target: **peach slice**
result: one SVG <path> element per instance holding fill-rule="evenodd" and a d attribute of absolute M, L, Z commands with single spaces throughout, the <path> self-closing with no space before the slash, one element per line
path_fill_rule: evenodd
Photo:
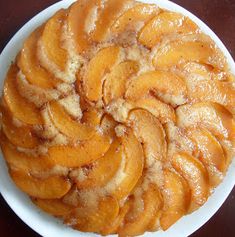
<path fill-rule="evenodd" d="M 132 8 L 131 8 L 125 12 L 117 19 L 113 25 L 112 24 L 111 31 L 114 33 L 120 33 L 124 31 L 125 29 L 130 27 L 131 26 L 135 25 L 140 22 L 143 23 L 147 22 L 148 21 L 154 17 L 159 11 L 159 8 L 154 4 L 145 4 L 141 3 L 139 4 L 138 4 Z"/>
<path fill-rule="evenodd" d="M 40 40 L 41 46 L 42 44 L 42 49 L 46 55 L 48 59 L 48 61 L 52 61 L 61 71 L 65 71 L 68 56 L 66 50 L 62 48 L 62 40 L 61 38 L 63 25 L 65 21 L 66 17 L 66 10 L 62 9 L 61 9 L 52 17 L 49 20 L 46 24 L 43 30 Z M 44 62 L 42 59 L 41 63 L 49 70 L 50 66 L 48 62 Z"/>
<path fill-rule="evenodd" d="M 100 233 L 102 230 L 104 228 L 112 223 L 118 215 L 119 211 L 119 205 L 116 199 L 112 197 L 104 197 L 104 198 L 100 200 L 97 207 L 90 208 L 82 206 L 75 209 L 74 210 L 70 216 L 66 218 L 65 222 L 70 222 L 70 219 L 76 220 L 76 223 L 73 224 L 73 228 L 77 229 L 84 232 L 93 232 Z"/>
<path fill-rule="evenodd" d="M 35 125 L 38 124 L 42 124 L 42 119 L 40 113 L 40 111 L 36 108 L 34 104 L 28 101 L 20 95 L 17 89 L 16 84 L 16 78 L 18 70 L 18 69 L 15 65 L 11 65 L 11 66 L 8 72 L 7 77 L 4 84 L 4 99 L 9 109 L 13 115 L 14 116 L 21 121 L 27 124 Z"/>
<path fill-rule="evenodd" d="M 100 125 L 102 117 L 102 112 L 100 112 L 97 110 L 93 108 L 91 108 L 87 109 L 87 110 L 83 112 L 83 116 L 81 120 L 83 124 L 84 123 L 88 126 L 94 127 L 94 128 L 99 125 Z"/>
<path fill-rule="evenodd" d="M 213 80 L 201 80 L 194 83 L 193 82 L 192 88 L 189 88 L 189 89 L 191 93 L 189 93 L 190 95 L 191 100 L 197 102 L 203 101 L 207 101 L 216 102 L 223 105 L 229 110 L 233 113 L 235 113 L 234 105 L 235 103 L 235 90 L 231 83 L 230 82 L 226 82 Z"/>
<path fill-rule="evenodd" d="M 191 199 L 191 195 L 190 190 L 187 183 L 182 177 L 175 173 L 169 170 L 165 170 L 164 173 L 164 186 L 162 194 L 163 194 L 164 205 L 162 214 L 160 218 L 160 224 L 163 230 L 166 230 L 171 226 L 179 219 L 184 215 L 187 213 L 190 203 Z"/>
<path fill-rule="evenodd" d="M 42 33 L 43 27 L 39 27 L 41 28 L 36 29 L 27 39 L 25 42 L 18 61 L 18 65 L 28 81 L 30 83 L 41 88 L 46 89 L 52 89 L 58 84 L 58 80 L 54 78 L 54 76 L 41 66 L 39 61 L 37 57 L 37 46 L 38 40 Z"/>
<path fill-rule="evenodd" d="M 2 107 L 1 111 L 2 113 L 2 128 L 4 133 L 10 142 L 16 146 L 22 147 L 25 148 L 32 148 L 36 147 L 39 143 L 39 141 L 32 131 L 32 128 L 21 123 L 19 127 L 19 124 L 15 121 L 14 123 L 14 118 L 12 118 L 12 117 L 9 110 L 3 106 Z"/>
<path fill-rule="evenodd" d="M 155 232 L 160 230 L 161 229 L 160 224 L 160 218 L 162 214 L 162 209 L 158 211 L 150 222 L 147 229 L 149 232 Z M 163 207 L 163 204 L 162 205 Z"/>
<path fill-rule="evenodd" d="M 219 142 L 223 149 L 224 153 L 226 157 L 226 167 L 225 165 L 226 169 L 227 169 L 231 162 L 234 156 L 234 140 L 231 141 L 223 140 L 224 141 L 220 140 Z"/>
<path fill-rule="evenodd" d="M 186 153 L 181 152 L 175 154 L 172 159 L 172 164 L 176 171 L 185 178 L 188 183 L 189 186 L 191 191 L 191 204 L 190 211 L 196 209 L 202 205 L 206 202 L 209 195 L 210 188 L 209 185 L 209 179 L 207 171 L 203 165 L 199 160 L 192 156 Z"/>
<path fill-rule="evenodd" d="M 147 23 L 142 29 L 139 36 L 139 42 L 145 46 L 149 48 L 152 48 L 162 40 L 162 38 L 170 34 L 184 34 L 194 32 L 198 29 L 197 25 L 188 18 L 178 13 L 170 12 L 162 12 Z"/>
<path fill-rule="evenodd" d="M 118 124 L 113 118 L 113 117 L 107 114 L 105 114 L 102 118 L 100 126 L 104 134 L 111 136 L 114 139 L 116 136 L 115 132 L 115 128 Z"/>
<path fill-rule="evenodd" d="M 199 158 L 200 160 L 208 170 L 210 182 L 211 186 L 217 186 L 221 181 L 220 174 L 225 172 L 226 168 L 226 158 L 223 149 L 220 144 L 217 140 L 208 130 L 200 128 L 195 128 L 197 129 L 190 129 L 187 133 L 190 137 L 195 143 L 198 149 L 199 154 Z"/>
<path fill-rule="evenodd" d="M 202 128 L 198 128 L 196 129 L 190 129 L 190 131 L 188 131 L 188 134 L 191 138 L 197 145 L 198 146 L 198 150 L 203 154 L 200 155 L 204 156 L 200 159 L 204 164 L 209 165 L 215 166 L 220 172 L 224 172 L 225 170 L 225 166 L 226 160 L 223 149 L 222 148 L 220 144 L 217 140 L 208 130 Z"/>
<path fill-rule="evenodd" d="M 231 81 L 229 77 L 230 75 L 229 74 L 212 67 L 211 65 L 202 64 L 194 62 L 188 62 L 182 65 L 181 66 L 181 71 L 184 75 L 185 79 L 189 81 L 189 82 L 198 81 L 208 80 L 221 81 L 226 81 L 231 82 L 232 80 Z"/>
<path fill-rule="evenodd" d="M 104 84 L 104 90 L 103 94 L 104 94 L 103 98 L 105 103 L 108 104 L 113 100 L 120 98 L 124 96 L 126 88 L 126 84 L 129 78 L 137 72 L 139 68 L 138 63 L 134 61 L 126 61 L 121 63 L 114 67 L 113 68 L 111 72 L 106 77 Z"/>
<path fill-rule="evenodd" d="M 234 124 L 233 115 L 229 111 L 225 109 L 225 107 L 219 104 L 211 102 L 202 102 L 189 105 L 185 105 L 181 106 L 176 110 L 177 122 L 178 126 L 185 127 L 192 127 L 190 126 L 199 127 L 203 127 L 207 128 L 210 132 L 220 139 L 229 139 L 233 140 L 235 135 L 234 136 L 235 128 Z"/>
<path fill-rule="evenodd" d="M 219 103 L 225 106 L 229 110 L 233 113 L 235 112 L 233 106 L 235 102 L 235 89 L 232 84 L 233 84 L 229 74 L 222 71 L 216 69 L 208 65 L 204 65 L 197 63 L 193 62 L 189 62 L 182 66 L 181 70 L 176 72 L 180 74 L 184 78 L 188 88 L 190 101 L 196 102 L 205 101 L 210 101 Z"/>
<path fill-rule="evenodd" d="M 41 156 L 37 157 L 33 157 L 33 156 L 17 150 L 17 148 L 10 143 L 3 134 L 1 134 L 0 138 L 0 143 L 2 151 L 4 155 L 4 158 L 12 168 L 20 169 L 21 170 L 25 172 L 29 172 L 36 173 L 51 169 L 54 165 L 49 158 Z"/>
<path fill-rule="evenodd" d="M 44 199 L 53 199 L 60 198 L 66 194 L 70 189 L 71 188 L 71 184 L 65 177 L 59 176 L 52 176 L 48 178 L 44 179 L 39 179 L 32 176 L 25 172 L 18 170 L 10 170 L 10 175 L 13 180 L 18 187 L 19 188 L 24 192 L 33 197 Z"/>
<path fill-rule="evenodd" d="M 125 161 L 124 166 L 122 170 L 122 179 L 115 185 L 114 186 L 112 182 L 106 185 L 106 190 L 111 190 L 110 192 L 112 196 L 114 196 L 119 200 L 120 200 L 127 196 L 133 189 L 137 183 L 142 174 L 144 165 L 144 157 L 142 148 L 140 144 L 137 139 L 131 131 L 127 131 L 127 135 L 126 133 L 122 138 L 122 143 L 124 147 L 125 156 L 124 161 Z"/>
<path fill-rule="evenodd" d="M 121 237 L 130 236 L 135 236 L 143 234 L 148 228 L 149 224 L 151 221 L 158 213 L 162 207 L 162 199 L 161 195 L 159 191 L 154 185 L 150 185 L 148 189 L 144 193 L 142 197 L 144 206 L 143 210 L 139 212 L 131 217 L 132 212 L 135 213 L 134 206 L 134 204 L 130 210 L 130 213 L 126 216 L 130 218 L 125 218 L 125 220 L 124 225 L 121 226 L 118 231 L 118 235 Z"/>
<path fill-rule="evenodd" d="M 153 60 L 153 62 L 156 68 L 169 68 L 173 66 L 178 65 L 181 63 L 190 62 L 194 62 L 211 65 L 216 68 L 220 68 L 223 69 L 224 65 L 224 58 L 221 58 L 214 46 L 210 43 L 206 42 L 194 41 L 172 41 L 158 50 Z"/>
<path fill-rule="evenodd" d="M 117 18 L 127 9 L 131 6 L 132 1 L 130 0 L 118 0 L 120 1 L 113 0 L 109 0 L 104 3 L 104 7 L 103 8 L 98 16 L 96 23 L 96 26 L 94 30 L 91 34 L 91 37 L 93 41 L 98 42 L 102 42 L 106 38 L 109 31 L 112 25 Z"/>
<path fill-rule="evenodd" d="M 101 98 L 102 94 L 102 87 L 104 79 L 105 74 L 109 71 L 110 71 L 114 64 L 115 64 L 119 57 L 120 52 L 120 48 L 117 46 L 111 46 L 106 48 L 102 49 L 93 57 L 89 63 L 87 68 L 87 72 L 84 76 L 83 81 L 83 88 L 86 96 L 89 100 L 97 102 Z"/>
<path fill-rule="evenodd" d="M 80 207 L 84 202 L 85 201 L 81 198 L 80 193 L 76 185 L 77 184 L 73 184 L 73 185 L 69 191 L 70 192 L 66 193 L 61 200 L 63 203 L 69 206 L 75 207 L 73 208 Z M 65 215 L 64 217 L 66 218 L 66 217 L 70 215 Z M 68 214 L 70 214 L 69 212 Z"/>
<path fill-rule="evenodd" d="M 58 90 L 54 89 L 44 89 L 40 88 L 37 86 L 29 83 L 24 76 L 21 71 L 17 74 L 16 79 L 16 86 L 19 93 L 22 96 L 27 100 L 30 102 L 31 102 L 38 108 L 42 107 L 44 105 L 49 101 L 53 100 L 57 100 L 61 94 L 62 93 Z"/>
<path fill-rule="evenodd" d="M 184 104 L 187 100 L 187 90 L 185 82 L 179 77 L 169 72 L 159 71 L 151 71 L 153 72 L 148 72 L 141 75 L 137 78 L 133 79 L 130 83 L 128 87 L 125 95 L 128 100 L 135 101 L 139 99 L 148 93 L 153 92 L 157 96 L 161 98 L 164 102 L 172 104 L 173 106 L 178 105 Z"/>
<path fill-rule="evenodd" d="M 48 109 L 49 111 L 50 116 L 55 126 L 64 134 L 70 138 L 76 140 L 87 140 L 91 138 L 95 133 L 95 129 L 88 125 L 84 124 L 83 124 L 79 121 L 74 120 L 65 110 L 62 105 L 61 105 L 56 101 L 52 101 L 49 105 Z"/>
<path fill-rule="evenodd" d="M 119 226 L 121 226 L 124 220 L 124 219 L 130 208 L 130 202 L 128 201 L 126 201 L 123 207 L 120 208 L 119 214 L 113 222 L 108 226 L 106 226 L 102 229 L 101 234 L 104 235 L 116 234 L 118 230 Z"/>
<path fill-rule="evenodd" d="M 130 123 L 133 128 L 135 134 L 139 141 L 143 143 L 144 151 L 145 151 L 145 155 L 147 159 L 146 162 L 148 166 L 150 161 L 151 164 L 155 159 L 157 160 L 161 160 L 165 158 L 166 156 L 166 147 L 165 134 L 162 126 L 158 120 L 150 113 L 144 110 L 134 110 L 130 113 L 129 118 Z"/>
<path fill-rule="evenodd" d="M 79 54 L 84 52 L 90 47 L 91 43 L 90 37 L 89 36 L 89 32 L 87 32 L 86 27 L 87 21 L 91 12 L 100 8 L 101 6 L 102 1 L 100 0 L 83 0 L 79 1 L 76 1 L 70 8 L 67 20 L 68 32 L 70 33 L 72 41 L 73 41 L 73 45 Z M 94 24 L 91 23 L 90 25 Z"/>
<path fill-rule="evenodd" d="M 100 134 L 96 133 L 95 133 L 93 137 L 90 139 L 80 143 L 77 145 L 73 146 L 67 145 L 53 146 L 49 148 L 48 153 L 49 156 L 52 161 L 58 165 L 59 165 L 71 168 L 75 168 L 90 164 L 92 162 L 103 156 L 108 150 L 110 146 L 110 138 L 106 136 L 101 136 Z"/>
<path fill-rule="evenodd" d="M 47 213 L 49 213 L 54 216 L 58 217 L 68 215 L 74 208 L 75 207 L 66 204 L 60 199 L 44 199 L 34 198 L 36 199 L 32 199 L 32 202 L 41 209 Z"/>
<path fill-rule="evenodd" d="M 82 181 L 76 180 L 76 183 L 79 189 L 86 189 L 91 188 L 102 187 L 108 183 L 114 176 L 117 172 L 120 167 L 123 155 L 123 149 L 120 142 L 121 141 L 115 140 L 111 145 L 109 149 L 105 155 L 93 163 L 91 165 L 91 169 L 87 171 L 87 174 L 85 174 L 85 179 Z M 86 168 L 81 168 L 82 172 L 86 172 Z"/>
<path fill-rule="evenodd" d="M 146 110 L 151 113 L 157 118 L 159 119 L 162 124 L 164 124 L 171 121 L 176 121 L 176 118 L 174 110 L 170 105 L 164 103 L 157 99 L 153 97 L 146 97 L 148 98 L 144 98 L 137 100 L 134 104 L 135 108 L 141 108 Z"/>

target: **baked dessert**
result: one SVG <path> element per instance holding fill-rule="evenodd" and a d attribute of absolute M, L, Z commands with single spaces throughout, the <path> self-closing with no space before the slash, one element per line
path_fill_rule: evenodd
<path fill-rule="evenodd" d="M 1 147 L 8 166 L 10 175 L 17 186 L 31 197 L 32 201 L 44 211 L 60 218 L 67 224 L 78 230 L 85 232 L 94 232 L 104 235 L 116 233 L 120 236 L 134 236 L 142 234 L 147 231 L 166 230 L 183 216 L 192 212 L 204 204 L 214 189 L 222 180 L 233 156 L 235 127 L 234 118 L 234 104 L 235 98 L 234 79 L 229 70 L 225 57 L 210 38 L 201 32 L 197 25 L 188 18 L 178 13 L 166 11 L 153 4 L 146 4 L 130 0 L 79 0 L 67 9 L 61 9 L 44 24 L 35 30 L 26 40 L 21 51 L 10 68 L 6 77 L 1 104 L 2 123 L 1 130 Z"/>

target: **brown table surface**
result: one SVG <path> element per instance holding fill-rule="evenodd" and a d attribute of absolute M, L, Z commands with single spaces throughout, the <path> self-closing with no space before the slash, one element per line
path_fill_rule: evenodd
<path fill-rule="evenodd" d="M 189 10 L 207 23 L 222 40 L 229 50 L 235 59 L 235 0 L 172 0 L 175 2 Z M 56 2 L 56 0 L 0 0 L 0 53 L 10 39 L 23 25 L 36 14 L 50 5 Z M 226 201 L 216 214 L 202 227 L 190 237 L 230 237 L 235 236 L 235 187 Z M 39 235 L 32 230 L 20 220 L 8 206 L 0 195 L 0 236 L 7 237 L 39 237 Z"/>

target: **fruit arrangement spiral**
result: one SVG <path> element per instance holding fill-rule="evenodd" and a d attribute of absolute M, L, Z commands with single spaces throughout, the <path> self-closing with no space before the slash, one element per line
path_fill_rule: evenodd
<path fill-rule="evenodd" d="M 48 213 L 60 218 L 67 224 L 78 230 L 85 232 L 94 232 L 104 235 L 116 233 L 120 236 L 134 236 L 142 234 L 147 231 L 166 230 L 183 216 L 192 212 L 204 204 L 214 189 L 222 180 L 234 154 L 235 123 L 234 119 L 235 107 L 235 80 L 229 69 L 226 59 L 220 50 L 210 38 L 202 32 L 196 24 L 181 14 L 161 9 L 156 4 L 147 4 L 130 0 L 78 0 L 67 9 L 61 9 L 27 38 L 15 61 L 11 66 L 6 77 L 1 102 L 1 132 L 0 143 L 12 179 L 21 190 L 29 195 L 35 204 Z"/>

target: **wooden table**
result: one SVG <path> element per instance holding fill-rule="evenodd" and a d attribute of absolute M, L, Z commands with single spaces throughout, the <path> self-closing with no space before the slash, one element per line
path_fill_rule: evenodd
<path fill-rule="evenodd" d="M 174 0 L 174 1 L 192 12 L 208 24 L 223 41 L 235 59 L 235 0 Z M 36 14 L 50 5 L 58 1 L 55 0 L 0 0 L 0 52 L 15 33 L 25 23 Z M 191 236 L 192 237 L 230 237 L 235 236 L 235 189 L 234 189 L 224 204 L 216 214 L 211 218 L 209 222 Z M 0 195 L 0 236 L 9 237 L 40 237 L 22 222 L 7 205 Z"/>

